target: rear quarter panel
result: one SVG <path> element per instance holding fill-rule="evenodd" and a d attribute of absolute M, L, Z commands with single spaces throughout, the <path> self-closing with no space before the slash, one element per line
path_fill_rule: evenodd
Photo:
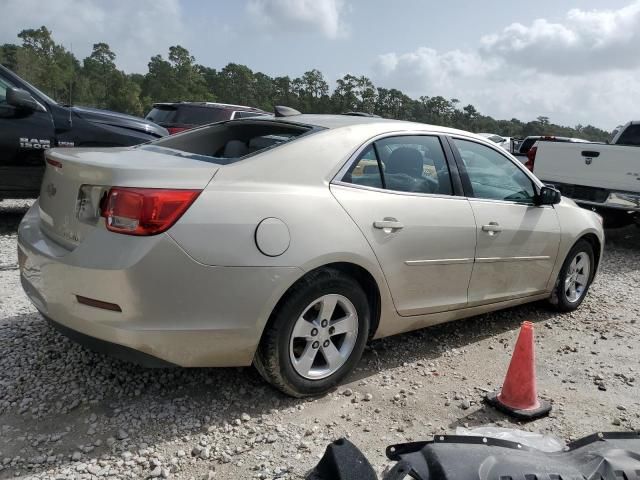
<path fill-rule="evenodd" d="M 368 132 L 350 128 L 335 136 L 331 131 L 318 133 L 248 159 L 220 168 L 215 177 L 188 211 L 168 233 L 193 259 L 205 265 L 241 267 L 299 267 L 301 276 L 312 269 L 335 262 L 353 263 L 367 270 L 378 283 L 383 307 L 382 318 L 391 318 L 395 315 L 386 282 L 374 253 L 357 226 L 331 194 L 329 184 L 334 175 L 357 147 L 368 138 Z M 265 218 L 277 218 L 286 224 L 290 237 L 289 246 L 283 254 L 271 257 L 261 253 L 256 244 L 256 227 Z"/>

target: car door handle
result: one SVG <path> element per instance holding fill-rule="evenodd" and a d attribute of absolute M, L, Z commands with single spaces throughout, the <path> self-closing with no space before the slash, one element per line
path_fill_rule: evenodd
<path fill-rule="evenodd" d="M 385 218 L 384 220 L 378 221 L 374 221 L 373 226 L 378 229 L 389 230 L 398 230 L 403 228 L 404 226 L 403 224 L 395 219 Z"/>
<path fill-rule="evenodd" d="M 490 222 L 489 224 L 485 225 L 482 226 L 482 231 L 487 232 L 491 234 L 502 232 L 502 227 L 496 222 Z"/>

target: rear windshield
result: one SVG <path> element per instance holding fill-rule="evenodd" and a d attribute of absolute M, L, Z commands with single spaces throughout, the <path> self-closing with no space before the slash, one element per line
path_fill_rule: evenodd
<path fill-rule="evenodd" d="M 146 119 L 157 123 L 180 125 L 202 125 L 230 119 L 232 112 L 226 109 L 214 107 L 183 105 L 157 105 L 147 114 Z"/>
<path fill-rule="evenodd" d="M 621 145 L 640 146 L 640 125 L 629 125 L 623 132 L 620 137 L 616 143 L 617 144 Z"/>
<path fill-rule="evenodd" d="M 262 151 L 274 148 L 312 131 L 312 127 L 303 125 L 295 125 L 270 121 L 247 120 L 220 123 L 186 132 L 179 135 L 166 137 L 156 141 L 136 147 L 143 150 L 156 151 L 207 162 L 224 165 L 233 163 Z"/>

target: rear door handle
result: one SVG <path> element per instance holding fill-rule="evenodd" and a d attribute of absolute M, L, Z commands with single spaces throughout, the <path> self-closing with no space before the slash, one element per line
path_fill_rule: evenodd
<path fill-rule="evenodd" d="M 496 222 L 490 222 L 489 224 L 485 225 L 482 226 L 482 231 L 487 232 L 491 235 L 495 233 L 503 232 L 502 231 L 502 227 Z"/>
<path fill-rule="evenodd" d="M 373 226 L 378 229 L 382 229 L 386 231 L 398 230 L 403 228 L 404 226 L 403 224 L 395 219 L 391 218 L 385 218 L 384 220 L 378 221 L 374 221 Z"/>

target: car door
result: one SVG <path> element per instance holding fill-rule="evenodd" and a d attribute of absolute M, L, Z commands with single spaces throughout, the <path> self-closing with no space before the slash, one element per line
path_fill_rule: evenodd
<path fill-rule="evenodd" d="M 331 191 L 358 226 L 371 246 L 385 275 L 398 314 L 406 316 L 449 310 L 464 307 L 467 303 L 467 290 L 472 270 L 475 247 L 475 223 L 471 207 L 463 196 L 456 196 L 454 187 L 459 186 L 459 179 L 451 175 L 441 137 L 426 135 L 406 135 L 381 138 L 363 148 L 345 168 L 331 187 Z M 458 182 L 452 187 L 452 178 Z"/>
<path fill-rule="evenodd" d="M 54 130 L 52 118 L 48 111 L 20 110 L 6 102 L 6 88 L 15 86 L 0 74 L 0 190 L 6 192 L 38 191 L 44 169 L 43 151 L 53 145 L 54 137 Z"/>
<path fill-rule="evenodd" d="M 541 293 L 545 290 L 556 260 L 560 241 L 560 225 L 554 206 L 539 206 L 535 204 L 537 188 L 532 178 L 519 166 L 496 148 L 490 147 L 470 139 L 452 138 L 451 142 L 455 152 L 462 180 L 477 223 L 477 242 L 474 266 L 469 287 L 469 305 L 479 305 Z"/>

